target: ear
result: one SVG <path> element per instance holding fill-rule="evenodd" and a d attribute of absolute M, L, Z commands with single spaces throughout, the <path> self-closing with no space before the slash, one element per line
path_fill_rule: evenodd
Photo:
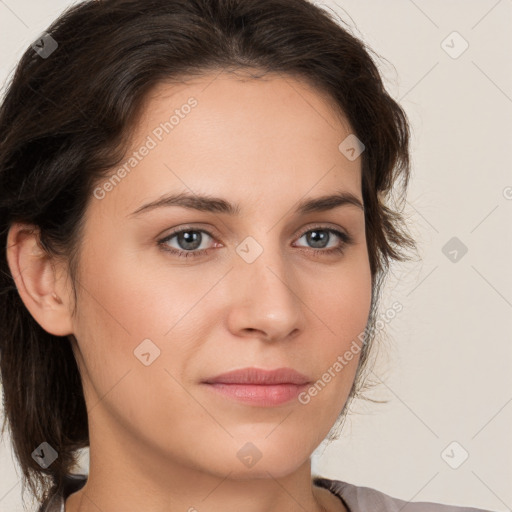
<path fill-rule="evenodd" d="M 65 336 L 73 333 L 70 298 L 67 270 L 64 265 L 56 263 L 41 246 L 38 227 L 20 223 L 13 223 L 10 228 L 7 239 L 7 259 L 10 270 L 21 298 L 30 313 L 37 322 L 45 331 L 58 336 Z"/>

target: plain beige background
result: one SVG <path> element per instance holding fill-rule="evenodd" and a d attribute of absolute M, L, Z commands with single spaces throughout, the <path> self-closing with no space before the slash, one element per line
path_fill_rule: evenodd
<path fill-rule="evenodd" d="M 344 19 L 356 34 L 386 60 L 378 60 L 389 91 L 405 108 L 412 124 L 413 174 L 405 209 L 420 248 L 422 262 L 394 266 L 381 307 L 383 313 L 397 300 L 404 308 L 386 325 L 387 337 L 382 343 L 373 377 L 382 382 L 371 396 L 390 401 L 383 405 L 361 402 L 355 404 L 338 441 L 320 446 L 313 456 L 313 473 L 374 488 L 405 500 L 447 503 L 500 511 L 512 510 L 512 273 L 509 266 L 512 259 L 512 0 L 343 0 L 314 2 Z M 61 0 L 0 0 L 0 80 L 3 86 L 25 48 L 72 2 Z M 8 444 L 0 443 L 0 511 L 22 512 L 19 472 Z M 87 471 L 87 451 L 83 452 L 83 471 Z"/>

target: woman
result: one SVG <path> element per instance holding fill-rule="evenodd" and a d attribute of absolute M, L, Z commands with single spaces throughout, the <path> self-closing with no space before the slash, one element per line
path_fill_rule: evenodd
<path fill-rule="evenodd" d="M 41 512 L 138 511 L 327 511 L 398 510 L 407 503 L 376 490 L 311 475 L 310 455 L 345 415 L 351 399 L 362 394 L 373 340 L 380 287 L 391 260 L 406 260 L 404 249 L 415 247 L 400 214 L 386 202 L 397 180 L 406 188 L 409 175 L 409 127 L 404 111 L 385 91 L 378 70 L 363 46 L 323 11 L 305 0 L 108 0 L 83 2 L 64 13 L 23 56 L 0 110 L 1 237 L 6 251 L 2 254 L 1 363 L 5 409 L 17 458 Z M 78 448 L 90 447 L 89 475 L 73 475 Z M 410 509 L 452 512 L 473 509 L 429 503 L 411 503 Z"/>

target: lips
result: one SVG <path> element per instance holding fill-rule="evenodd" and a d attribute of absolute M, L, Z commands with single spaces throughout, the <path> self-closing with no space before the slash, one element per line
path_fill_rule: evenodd
<path fill-rule="evenodd" d="M 269 386 L 273 385 L 286 384 L 302 385 L 307 384 L 311 381 L 306 376 L 291 368 L 284 367 L 272 370 L 266 370 L 252 367 L 250 368 L 245 368 L 221 374 L 203 381 L 208 384 L 240 384 Z"/>
<path fill-rule="evenodd" d="M 206 388 L 217 395 L 251 406 L 264 407 L 272 407 L 290 404 L 306 386 L 310 384 L 310 380 L 304 375 L 291 368 L 280 368 L 273 370 L 267 370 L 255 368 L 245 368 L 221 374 L 203 381 Z"/>

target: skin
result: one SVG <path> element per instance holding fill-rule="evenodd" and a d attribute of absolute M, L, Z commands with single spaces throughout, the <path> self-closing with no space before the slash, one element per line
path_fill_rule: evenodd
<path fill-rule="evenodd" d="M 219 395 L 200 382 L 205 378 L 247 366 L 269 369 L 291 367 L 317 381 L 365 328 L 370 310 L 371 282 L 363 210 L 353 205 L 300 215 L 295 214 L 297 202 L 344 190 L 361 199 L 361 157 L 350 162 L 337 147 L 351 131 L 348 123 L 334 114 L 332 104 L 319 92 L 298 79 L 274 75 L 253 79 L 225 73 L 205 75 L 181 84 L 160 84 L 151 94 L 135 129 L 129 154 L 141 147 L 150 132 L 192 96 L 199 104 L 102 199 L 90 198 L 81 247 L 78 312 L 72 317 L 71 285 L 65 262 L 50 259 L 39 249 L 37 234 L 25 232 L 17 223 L 9 231 L 8 260 L 23 302 L 40 325 L 52 334 L 70 337 L 80 370 L 88 410 L 90 439 L 90 471 L 87 485 L 66 500 L 66 512 L 112 511 L 139 512 L 175 511 L 250 512 L 346 510 L 341 501 L 329 491 L 312 485 L 310 456 L 332 427 L 346 403 L 359 361 L 357 354 L 307 405 L 296 400 L 274 407 L 254 407 Z M 178 206 L 158 208 L 136 216 L 129 215 L 143 204 L 171 192 L 210 194 L 240 205 L 240 215 L 193 210 Z M 206 255 L 184 258 L 163 250 L 157 242 L 185 225 L 204 234 L 195 251 L 211 248 Z M 318 225 L 350 233 L 354 241 L 340 254 L 314 254 L 314 249 L 325 250 L 345 243 L 333 233 L 322 247 L 306 235 Z M 249 235 L 255 239 L 264 251 L 250 264 L 234 250 Z M 148 367 L 133 355 L 142 340 L 149 338 L 161 352 Z M 261 459 L 249 469 L 236 455 L 248 441 L 260 451 Z M 183 240 L 174 237 L 166 247 L 185 250 Z"/>

